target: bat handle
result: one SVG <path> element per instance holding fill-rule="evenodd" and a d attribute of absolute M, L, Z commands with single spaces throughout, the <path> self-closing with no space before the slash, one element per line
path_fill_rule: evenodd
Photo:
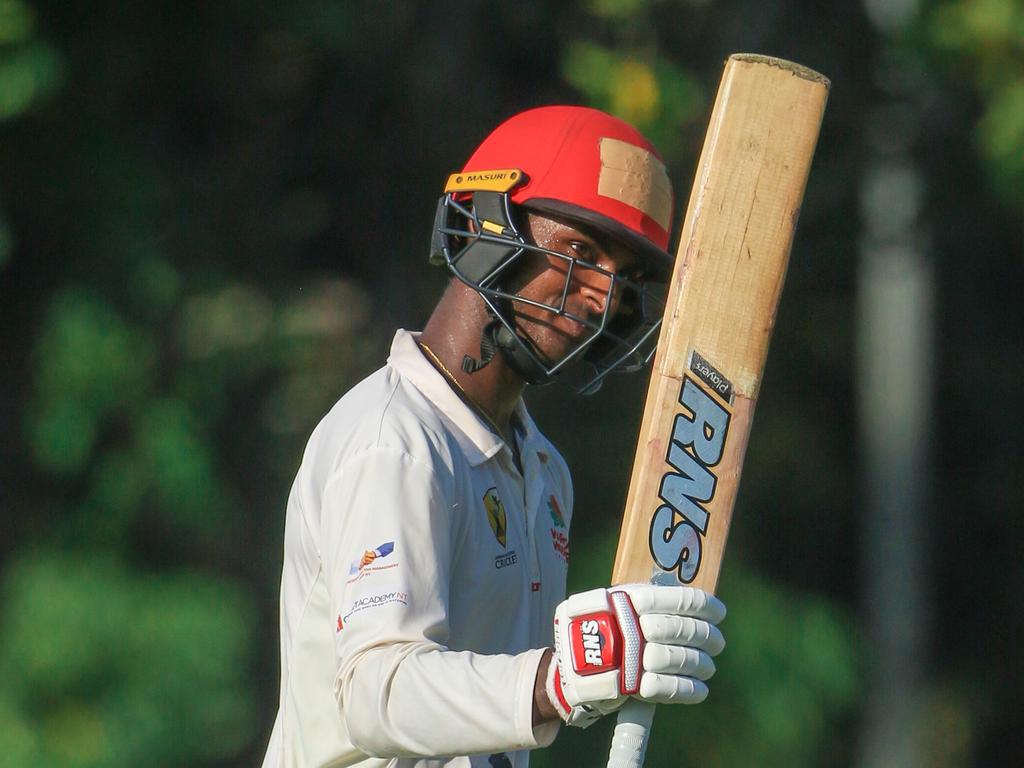
<path fill-rule="evenodd" d="M 653 721 L 655 705 L 631 699 L 620 709 L 612 740 L 607 768 L 642 768 L 648 743 L 648 737 Z"/>

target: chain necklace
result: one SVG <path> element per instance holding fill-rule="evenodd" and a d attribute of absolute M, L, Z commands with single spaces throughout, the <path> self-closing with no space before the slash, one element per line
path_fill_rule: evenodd
<path fill-rule="evenodd" d="M 460 397 L 479 417 L 483 419 L 494 432 L 504 440 L 508 442 L 504 432 L 482 406 L 470 395 L 447 367 L 425 342 L 417 340 L 417 345 L 427 356 L 434 366 L 445 378 Z"/>

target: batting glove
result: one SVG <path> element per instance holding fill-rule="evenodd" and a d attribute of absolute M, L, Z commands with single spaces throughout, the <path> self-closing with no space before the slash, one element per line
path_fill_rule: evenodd
<path fill-rule="evenodd" d="M 548 696 L 566 724 L 584 727 L 621 707 L 630 695 L 651 703 L 700 703 L 708 694 L 706 682 L 716 671 L 712 658 L 725 647 L 724 637 L 715 624 L 723 619 L 727 611 L 721 600 L 701 590 L 682 586 L 638 585 L 596 589 L 569 597 L 557 606 L 554 622 L 554 663 L 549 666 L 546 687 Z"/>

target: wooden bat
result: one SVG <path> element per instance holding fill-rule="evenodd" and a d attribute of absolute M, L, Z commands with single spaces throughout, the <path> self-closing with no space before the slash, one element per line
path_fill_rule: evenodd
<path fill-rule="evenodd" d="M 766 356 L 805 187 L 830 85 L 826 77 L 794 63 L 761 55 L 735 54 L 727 60 L 689 198 L 648 391 L 612 577 L 613 584 L 648 582 L 691 585 L 712 592 L 716 587 Z M 621 711 L 611 746 L 610 768 L 642 767 L 654 706 L 631 700 Z"/>

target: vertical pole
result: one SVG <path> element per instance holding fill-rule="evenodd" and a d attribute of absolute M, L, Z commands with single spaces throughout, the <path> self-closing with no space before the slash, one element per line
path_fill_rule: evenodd
<path fill-rule="evenodd" d="M 861 557 L 866 655 L 868 665 L 867 703 L 858 764 L 863 768 L 923 768 L 922 751 L 916 737 L 921 710 L 925 627 L 928 623 L 924 526 L 930 483 L 930 426 L 932 415 L 934 278 L 920 221 L 924 182 L 912 152 L 919 119 L 913 70 L 902 58 L 897 38 L 917 10 L 916 0 L 865 0 L 865 5 L 883 40 L 875 70 L 884 98 L 867 116 L 868 162 L 860 190 L 861 236 L 859 251 L 857 310 L 857 397 L 864 508 Z"/>

